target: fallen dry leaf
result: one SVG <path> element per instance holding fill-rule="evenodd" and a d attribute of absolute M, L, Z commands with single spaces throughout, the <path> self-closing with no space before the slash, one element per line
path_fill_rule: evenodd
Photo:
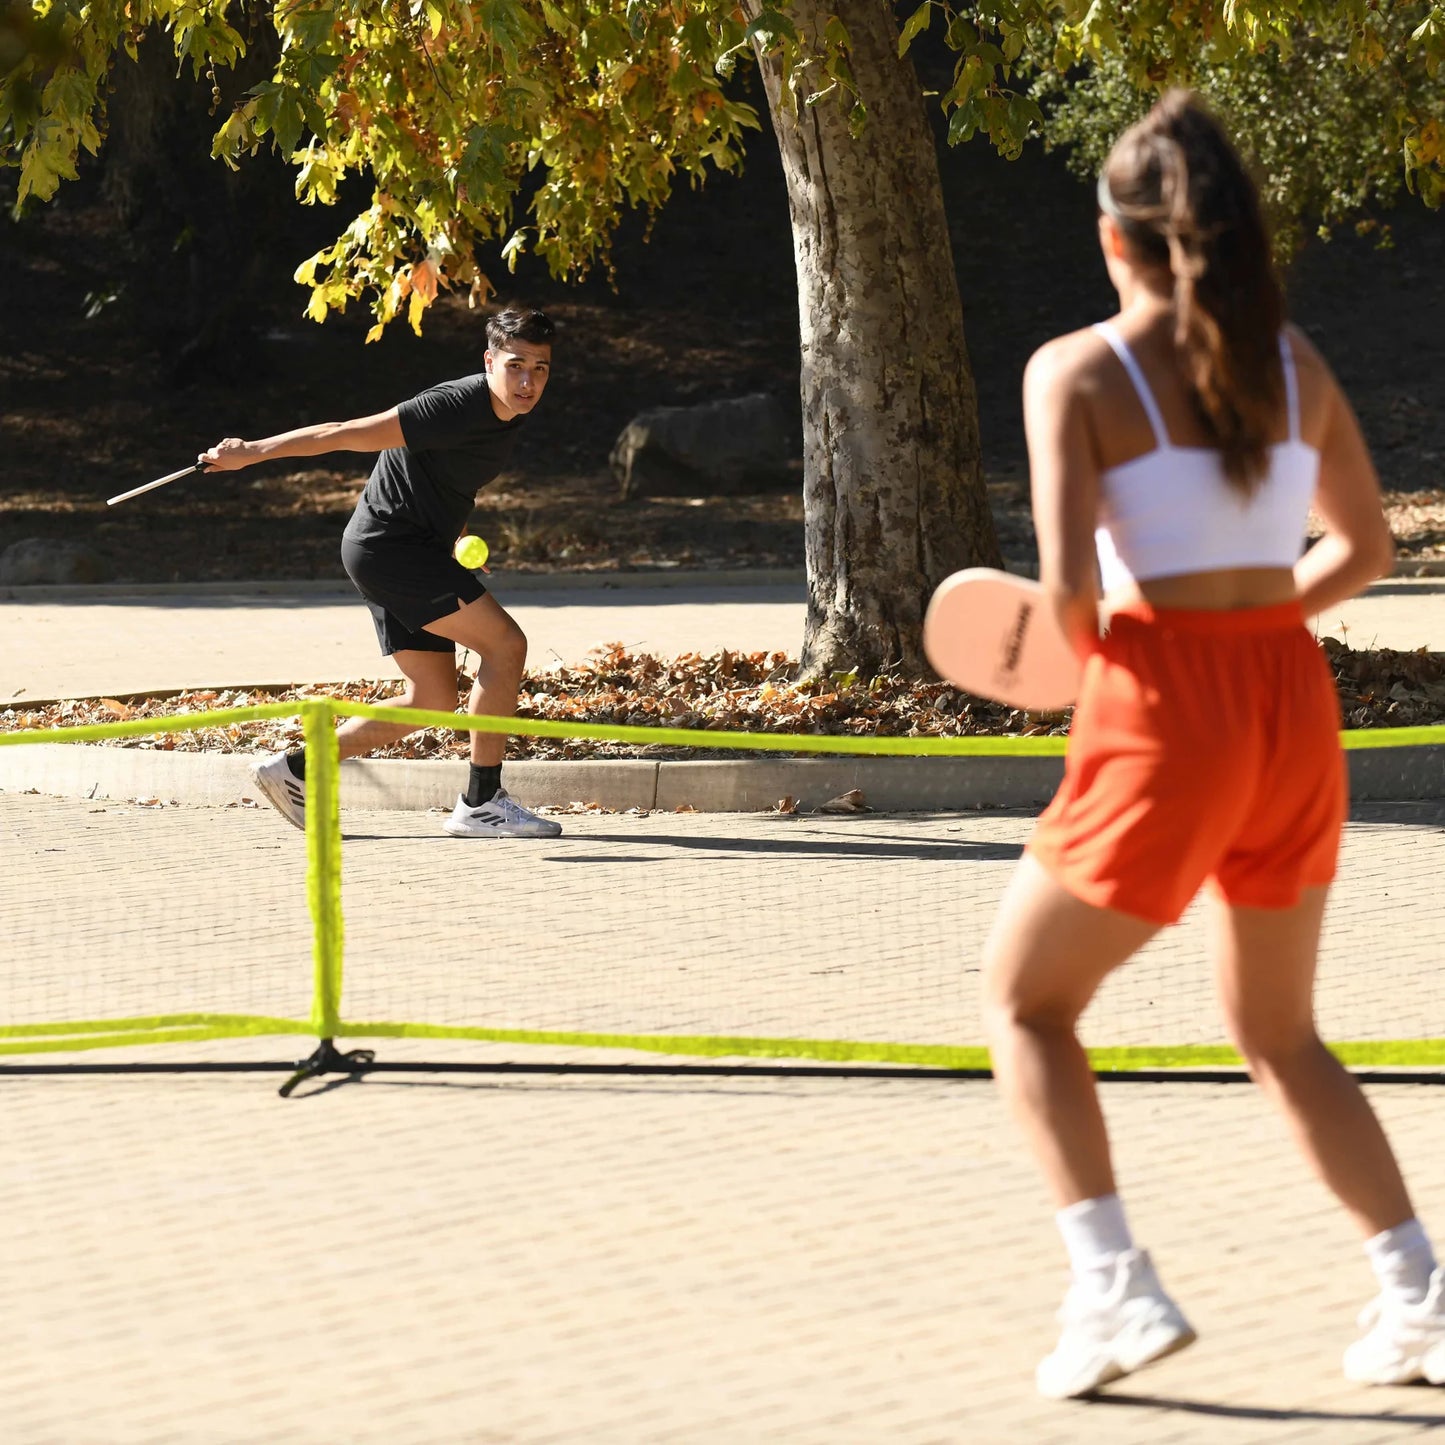
<path fill-rule="evenodd" d="M 631 651 L 614 642 L 573 667 L 555 663 L 527 673 L 522 685 L 519 716 L 581 723 L 618 724 L 761 733 L 888 737 L 1063 735 L 1068 730 L 1069 713 L 1029 714 L 963 693 L 946 683 L 897 677 L 800 679 L 796 660 L 781 652 L 686 654 L 671 659 Z M 1321 643 L 1335 675 L 1345 727 L 1366 728 L 1445 724 L 1445 653 L 1353 649 L 1330 638 Z M 373 703 L 392 699 L 400 684 L 367 680 L 285 689 L 67 700 L 61 703 L 0 708 L 0 732 L 86 725 L 113 720 L 117 703 L 135 720 L 324 696 Z M 297 747 L 305 740 L 298 718 L 283 718 L 112 740 L 104 745 L 163 751 L 261 754 Z M 553 738 L 509 737 L 506 757 L 546 760 L 643 757 L 653 760 L 779 756 L 773 753 L 661 742 L 635 745 L 590 738 Z M 383 758 L 465 758 L 469 746 L 465 731 L 425 729 L 374 753 Z M 458 673 L 458 703 L 462 705 L 471 679 Z"/>

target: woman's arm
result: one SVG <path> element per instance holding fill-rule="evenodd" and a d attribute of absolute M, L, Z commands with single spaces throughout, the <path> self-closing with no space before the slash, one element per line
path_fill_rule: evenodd
<path fill-rule="evenodd" d="M 1040 562 L 1040 580 L 1073 647 L 1086 656 L 1098 642 L 1098 582 L 1094 539 L 1099 489 L 1099 469 L 1085 401 L 1087 336 L 1065 336 L 1048 343 L 1033 355 L 1025 370 L 1023 388 L 1024 416 L 1030 468 L 1032 508 Z"/>
<path fill-rule="evenodd" d="M 320 423 L 255 441 L 227 438 L 200 455 L 205 471 L 238 470 L 258 462 L 284 457 L 312 456 L 334 451 L 378 451 L 405 445 L 397 411 L 395 406 L 386 412 L 342 422 Z"/>
<path fill-rule="evenodd" d="M 1320 445 L 1320 470 L 1314 506 L 1325 526 L 1323 537 L 1295 564 L 1294 575 L 1301 604 L 1307 618 L 1358 593 L 1372 581 L 1390 571 L 1394 557 L 1394 544 L 1382 506 L 1378 478 L 1353 409 L 1323 359 L 1305 339 L 1292 330 L 1291 337 L 1297 354 L 1323 375 L 1325 416 Z"/>

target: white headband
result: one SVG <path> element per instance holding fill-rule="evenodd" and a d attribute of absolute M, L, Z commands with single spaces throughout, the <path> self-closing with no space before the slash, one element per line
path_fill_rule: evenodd
<path fill-rule="evenodd" d="M 1101 171 L 1098 177 L 1096 192 L 1097 204 L 1102 212 L 1118 222 L 1125 223 L 1128 219 L 1122 212 L 1114 198 L 1110 189 L 1106 174 Z"/>

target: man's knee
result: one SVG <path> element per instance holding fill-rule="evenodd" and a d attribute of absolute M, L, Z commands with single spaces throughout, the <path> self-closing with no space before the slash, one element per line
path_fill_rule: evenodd
<path fill-rule="evenodd" d="M 510 644 L 510 658 L 519 672 L 525 665 L 528 652 L 528 639 L 520 627 L 513 623 Z"/>
<path fill-rule="evenodd" d="M 499 670 L 520 675 L 524 669 L 528 650 L 528 640 L 524 631 L 508 616 L 505 627 L 498 629 L 490 645 L 482 654 L 485 660 Z"/>
<path fill-rule="evenodd" d="M 457 703 L 456 688 L 448 689 L 412 686 L 406 688 L 396 705 L 410 709 L 433 712 L 450 712 L 455 710 Z M 414 729 L 404 724 L 393 724 L 401 736 Z"/>

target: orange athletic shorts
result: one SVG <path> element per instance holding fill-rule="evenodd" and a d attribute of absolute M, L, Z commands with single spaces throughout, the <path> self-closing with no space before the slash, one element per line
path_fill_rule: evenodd
<path fill-rule="evenodd" d="M 1139 602 L 1114 613 L 1108 634 L 1085 662 L 1062 783 L 1026 848 L 1077 899 L 1162 924 L 1175 923 L 1203 883 L 1232 905 L 1264 908 L 1292 907 L 1305 887 L 1329 884 L 1334 875 L 1347 802 L 1346 770 L 1338 736 L 1340 718 L 1333 676 L 1296 603 L 1231 611 L 1156 609 Z"/>

